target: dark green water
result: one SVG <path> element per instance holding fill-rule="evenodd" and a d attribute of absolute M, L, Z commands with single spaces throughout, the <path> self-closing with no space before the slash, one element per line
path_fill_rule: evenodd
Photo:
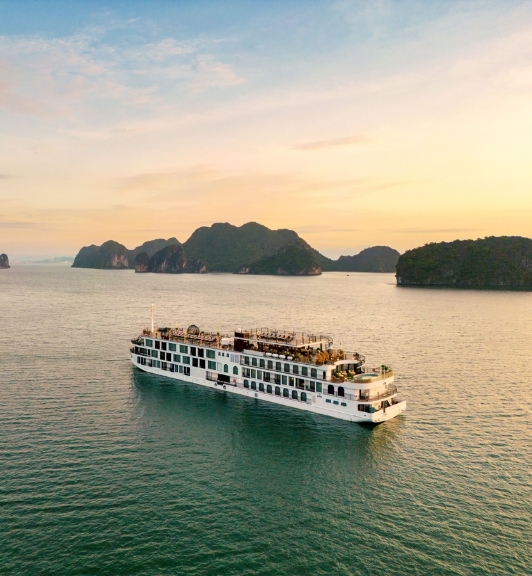
<path fill-rule="evenodd" d="M 136 275 L 132 272 L 84 270 L 47 266 L 0 270 L 0 573 L 8 575 L 145 574 L 207 575 L 238 574 L 485 575 L 531 573 L 532 510 L 531 469 L 532 294 L 395 288 L 392 275 L 326 274 L 319 278 L 277 278 L 222 275 Z M 328 332 L 345 347 L 365 352 L 369 364 L 392 364 L 409 409 L 404 416 L 372 429 L 142 374 L 128 360 L 129 341 L 148 320 L 152 300 L 160 325 L 196 323 L 205 328 L 230 329 L 237 325 L 271 325 Z"/>

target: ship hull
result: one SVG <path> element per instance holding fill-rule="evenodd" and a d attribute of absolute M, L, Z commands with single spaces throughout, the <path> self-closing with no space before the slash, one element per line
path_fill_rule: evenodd
<path fill-rule="evenodd" d="M 222 383 L 205 379 L 199 376 L 192 375 L 188 376 L 181 373 L 176 373 L 145 365 L 139 365 L 136 361 L 136 357 L 132 353 L 131 360 L 134 366 L 142 371 L 185 383 L 190 383 L 199 385 L 219 391 L 225 392 L 284 406 L 352 422 L 374 424 L 378 424 L 394 418 L 406 410 L 406 401 L 400 401 L 384 410 L 380 410 L 374 413 L 358 412 L 358 401 L 349 400 L 341 397 L 331 397 L 323 393 L 309 393 L 306 401 L 298 400 L 243 387 L 240 383 Z"/>

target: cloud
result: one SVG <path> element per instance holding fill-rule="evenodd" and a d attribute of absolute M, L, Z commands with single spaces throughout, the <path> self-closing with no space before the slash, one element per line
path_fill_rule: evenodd
<path fill-rule="evenodd" d="M 480 229 L 472 228 L 457 228 L 435 229 L 411 228 L 407 229 L 403 229 L 389 230 L 390 232 L 395 233 L 415 234 L 419 233 L 422 234 L 426 234 L 443 233 L 441 234 L 450 233 L 467 233 L 478 232 Z"/>
<path fill-rule="evenodd" d="M 42 226 L 40 223 L 32 222 L 8 221 L 0 221 L 0 228 L 5 229 L 29 229 L 38 228 Z"/>
<path fill-rule="evenodd" d="M 305 142 L 294 146 L 290 149 L 306 151 L 329 148 L 357 144 L 365 144 L 371 142 L 371 138 L 369 136 L 361 134 L 352 136 L 333 139 Z"/>

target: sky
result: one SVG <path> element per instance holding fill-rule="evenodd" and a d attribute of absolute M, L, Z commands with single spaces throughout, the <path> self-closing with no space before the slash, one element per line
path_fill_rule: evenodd
<path fill-rule="evenodd" d="M 0 0 L 0 250 L 11 257 L 75 255 L 80 247 L 113 239 L 133 248 L 148 239 L 175 236 L 183 243 L 197 227 L 219 222 L 259 222 L 271 228 L 291 228 L 325 255 L 354 254 L 371 245 L 388 245 L 402 251 L 427 243 L 493 235 L 532 235 L 532 1 L 357 1 L 269 0 L 265 2 L 223 1 L 12 1 Z"/>

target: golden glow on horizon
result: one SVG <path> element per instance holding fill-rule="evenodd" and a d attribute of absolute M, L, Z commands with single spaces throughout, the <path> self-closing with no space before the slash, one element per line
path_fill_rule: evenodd
<path fill-rule="evenodd" d="M 229 94 L 226 90 L 246 90 L 251 70 L 207 58 L 200 76 L 190 78 L 190 99 L 182 109 L 152 89 L 136 94 L 111 68 L 93 58 L 76 84 L 62 94 L 53 74 L 56 69 L 69 66 L 58 46 L 44 43 L 38 54 L 17 40 L 3 37 L 5 86 L 0 91 L 0 113 L 7 125 L 0 139 L 0 251 L 18 254 L 75 254 L 81 246 L 113 238 L 131 248 L 150 238 L 175 236 L 184 242 L 196 227 L 224 221 L 237 225 L 253 220 L 273 228 L 292 228 L 319 250 L 332 255 L 355 253 L 367 245 L 389 245 L 401 251 L 427 242 L 494 235 L 532 235 L 532 61 L 529 39 L 532 35 L 532 17 L 528 16 L 492 38 L 479 40 L 457 50 L 438 50 L 418 63 L 387 73 L 348 75 L 310 89 L 288 83 Z M 93 100 L 95 87 L 113 94 L 125 113 L 96 121 L 99 111 Z M 49 71 L 39 91 L 30 74 L 39 63 Z M 35 97 L 17 102 L 13 96 L 21 84 L 36 89 Z M 430 43 L 430 29 L 416 42 L 419 50 Z M 453 38 L 447 30 L 440 33 L 445 41 Z M 81 57 L 73 43 L 68 49 Z"/>

